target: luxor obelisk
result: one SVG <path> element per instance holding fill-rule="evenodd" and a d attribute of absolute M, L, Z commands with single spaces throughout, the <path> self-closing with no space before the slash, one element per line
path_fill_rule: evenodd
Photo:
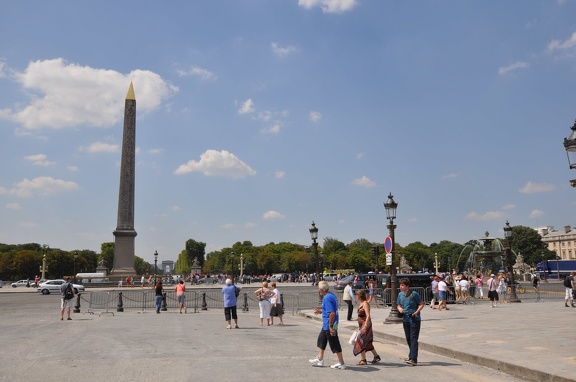
<path fill-rule="evenodd" d="M 113 233 L 115 237 L 115 243 L 113 267 L 111 272 L 111 276 L 123 276 L 136 274 L 134 267 L 135 255 L 135 238 L 137 234 L 134 228 L 135 173 L 135 144 L 136 122 L 136 101 L 132 83 L 130 83 L 129 89 L 125 101 L 125 105 L 122 148 L 120 173 L 117 227 Z"/>

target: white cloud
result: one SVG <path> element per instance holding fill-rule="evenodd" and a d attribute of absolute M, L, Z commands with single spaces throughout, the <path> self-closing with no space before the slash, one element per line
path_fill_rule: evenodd
<path fill-rule="evenodd" d="M 96 153 L 112 153 L 119 152 L 120 148 L 120 146 L 116 144 L 110 144 L 103 142 L 95 142 L 86 147 L 81 147 L 80 150 L 81 152 Z"/>
<path fill-rule="evenodd" d="M 293 46 L 289 45 L 285 47 L 281 47 L 278 43 L 272 42 L 271 45 L 272 52 L 277 56 L 282 57 L 286 56 L 293 53 L 297 51 L 297 48 Z"/>
<path fill-rule="evenodd" d="M 356 6 L 359 0 L 299 0 L 298 5 L 306 9 L 310 9 L 314 7 L 321 7 L 324 13 L 342 13 L 350 10 Z"/>
<path fill-rule="evenodd" d="M 442 175 L 442 179 L 451 179 L 455 178 L 459 176 L 459 174 L 455 173 L 451 173 L 447 174 L 443 176 Z"/>
<path fill-rule="evenodd" d="M 531 211 L 529 215 L 530 218 L 539 218 L 545 215 L 543 211 L 538 209 L 535 209 Z"/>
<path fill-rule="evenodd" d="M 231 229 L 235 229 L 236 227 L 236 225 L 232 223 L 225 223 L 227 224 L 223 224 L 219 227 L 230 230 Z"/>
<path fill-rule="evenodd" d="M 262 133 L 275 134 L 279 134 L 281 130 L 281 125 L 278 121 L 271 126 L 272 127 L 262 129 L 261 131 Z"/>
<path fill-rule="evenodd" d="M 238 113 L 241 114 L 245 114 L 254 112 L 253 102 L 252 99 L 247 99 L 238 110 Z"/>
<path fill-rule="evenodd" d="M 147 70 L 135 70 L 126 75 L 113 70 L 99 69 L 67 63 L 62 57 L 58 59 L 31 61 L 23 72 L 17 72 L 11 77 L 30 93 L 30 101 L 27 106 L 10 108 L 0 110 L 0 118 L 8 119 L 18 123 L 28 129 L 39 129 L 45 127 L 60 129 L 85 124 L 100 127 L 111 126 L 121 122 L 123 118 L 124 101 L 130 82 L 133 82 L 139 112 L 146 112 L 156 109 L 165 98 L 178 91 L 176 87 L 170 85 L 157 74 Z"/>
<path fill-rule="evenodd" d="M 317 123 L 321 120 L 322 116 L 323 115 L 319 112 L 315 111 L 311 111 L 309 114 L 309 118 L 311 122 Z"/>
<path fill-rule="evenodd" d="M 278 220 L 286 218 L 286 216 L 276 211 L 272 210 L 265 212 L 262 217 L 263 219 L 268 221 L 273 220 Z"/>
<path fill-rule="evenodd" d="M 150 149 L 147 151 L 149 154 L 153 154 L 154 155 L 162 153 L 165 150 L 161 148 L 153 148 L 155 149 Z"/>
<path fill-rule="evenodd" d="M 483 214 L 479 214 L 475 212 L 472 212 L 466 215 L 466 218 L 470 220 L 481 221 L 495 220 L 502 219 L 505 217 L 505 213 L 501 211 L 489 211 Z"/>
<path fill-rule="evenodd" d="M 72 166 L 67 166 L 66 169 L 71 172 L 75 172 L 79 171 L 79 167 L 71 165 Z"/>
<path fill-rule="evenodd" d="M 26 178 L 18 183 L 15 188 L 11 189 L 8 193 L 21 197 L 31 197 L 36 194 L 45 196 L 52 195 L 68 191 L 80 189 L 80 187 L 74 181 L 66 181 L 49 177 L 38 177 L 31 180 L 27 179 Z"/>
<path fill-rule="evenodd" d="M 551 184 L 543 183 L 535 183 L 531 181 L 527 182 L 525 186 L 520 189 L 519 188 L 519 192 L 526 194 L 540 193 L 553 191 L 555 188 L 555 186 Z"/>
<path fill-rule="evenodd" d="M 198 66 L 193 66 L 188 70 L 178 70 L 178 75 L 182 77 L 186 77 L 191 76 L 197 77 L 203 80 L 210 80 L 217 79 L 217 76 L 212 72 L 208 70 Z"/>
<path fill-rule="evenodd" d="M 576 46 L 576 32 L 574 32 L 569 38 L 563 41 L 557 40 L 552 40 L 548 45 L 548 50 L 550 51 L 562 49 L 569 49 L 575 46 Z"/>
<path fill-rule="evenodd" d="M 354 179 L 352 183 L 355 185 L 360 187 L 371 188 L 376 186 L 376 183 L 367 177 L 366 176 L 362 176 L 361 178 Z"/>
<path fill-rule="evenodd" d="M 515 208 L 516 206 L 513 204 L 507 204 L 505 205 L 500 209 L 505 210 L 510 210 Z"/>
<path fill-rule="evenodd" d="M 5 207 L 6 209 L 17 210 L 21 209 L 22 208 L 20 204 L 18 203 L 7 203 Z"/>
<path fill-rule="evenodd" d="M 507 74 L 510 72 L 520 69 L 525 69 L 529 67 L 529 63 L 521 61 L 518 61 L 514 63 L 504 67 L 499 67 L 498 70 L 498 74 L 502 76 Z"/>
<path fill-rule="evenodd" d="M 257 225 L 256 223 L 248 222 L 244 224 L 244 227 L 248 229 L 251 229 L 256 227 Z"/>
<path fill-rule="evenodd" d="M 31 162 L 33 165 L 38 166 L 47 167 L 55 164 L 55 162 L 46 160 L 47 156 L 44 154 L 35 154 L 37 155 L 32 155 L 26 156 L 23 158 Z"/>
<path fill-rule="evenodd" d="M 284 178 L 286 173 L 283 171 L 276 171 L 275 174 L 275 178 L 278 179 Z"/>
<path fill-rule="evenodd" d="M 242 161 L 233 154 L 225 150 L 220 151 L 214 150 L 206 150 L 200 157 L 200 161 L 191 160 L 185 164 L 180 165 L 174 172 L 177 175 L 181 175 L 190 172 L 200 172 L 208 176 L 223 176 L 236 179 L 243 178 L 247 176 L 254 176 L 256 173 L 251 167 Z"/>

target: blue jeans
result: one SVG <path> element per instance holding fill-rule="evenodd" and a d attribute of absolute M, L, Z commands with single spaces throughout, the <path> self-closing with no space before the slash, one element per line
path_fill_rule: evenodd
<path fill-rule="evenodd" d="M 405 336 L 409 349 L 409 354 L 408 358 L 416 362 L 418 358 L 418 342 L 420 329 L 421 325 L 421 321 L 410 318 L 409 322 L 404 321 L 403 325 Z"/>
<path fill-rule="evenodd" d="M 161 307 L 161 304 L 163 296 L 161 295 L 157 295 L 156 294 L 155 299 L 156 312 L 159 312 Z"/>

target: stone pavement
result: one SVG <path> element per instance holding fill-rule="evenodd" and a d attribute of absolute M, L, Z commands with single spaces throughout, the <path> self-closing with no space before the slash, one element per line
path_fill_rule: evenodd
<path fill-rule="evenodd" d="M 501 304 L 495 308 L 491 308 L 488 300 L 476 300 L 474 305 L 449 304 L 449 311 L 438 311 L 426 306 L 422 313 L 422 324 L 419 343 L 420 349 L 463 361 L 499 370 L 517 377 L 528 380 L 561 382 L 576 381 L 576 308 L 565 308 L 563 300 L 537 303 L 533 302 L 526 302 L 514 304 Z M 390 308 L 371 308 L 375 341 L 379 339 L 404 344 L 405 340 L 402 324 L 384 324 L 384 319 L 389 316 Z M 346 312 L 340 309 L 340 329 L 342 339 L 347 339 L 352 330 L 358 328 L 355 321 L 346 321 Z M 302 311 L 302 315 L 319 319 L 310 311 Z M 426 361 L 420 357 L 419 362 Z"/>

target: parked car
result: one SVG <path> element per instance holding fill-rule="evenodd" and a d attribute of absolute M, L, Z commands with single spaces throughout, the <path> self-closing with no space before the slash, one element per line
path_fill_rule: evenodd
<path fill-rule="evenodd" d="M 410 288 L 416 288 L 416 290 L 421 296 L 425 301 L 429 300 L 431 296 L 426 296 L 425 293 L 431 293 L 430 288 L 432 279 L 434 275 L 427 273 L 416 273 L 412 274 L 397 274 L 397 289 L 399 289 L 399 279 L 406 278 L 410 280 Z M 391 275 L 387 274 L 383 276 L 382 282 L 384 293 L 382 300 L 387 304 L 391 304 Z"/>
<path fill-rule="evenodd" d="M 54 280 L 47 280 L 44 282 L 40 283 L 38 287 L 38 291 L 45 295 L 52 293 L 56 293 L 56 294 L 60 293 L 61 285 L 65 283 L 65 280 L 61 279 L 56 279 Z M 72 284 L 75 293 L 84 292 L 85 290 L 84 286 L 79 284 Z"/>
<path fill-rule="evenodd" d="M 270 281 L 281 282 L 282 282 L 284 275 L 281 273 L 277 273 L 279 274 L 274 274 L 270 277 Z"/>
<path fill-rule="evenodd" d="M 206 277 L 198 280 L 198 284 L 209 285 L 217 284 L 219 279 L 210 277 Z"/>
<path fill-rule="evenodd" d="M 346 286 L 349 282 L 353 282 L 356 275 L 349 275 L 342 278 L 336 282 L 334 288 L 339 291 L 343 291 Z"/>
<path fill-rule="evenodd" d="M 0 288 L 2 288 L 4 284 L 2 280 L 0 280 Z"/>
<path fill-rule="evenodd" d="M 383 283 L 382 281 L 385 274 L 378 274 L 371 272 L 373 273 L 364 273 L 355 275 L 352 287 L 354 290 L 363 289 L 367 288 L 369 279 L 373 279 L 376 280 L 375 288 L 378 289 L 382 288 Z"/>
<path fill-rule="evenodd" d="M 32 282 L 29 280 L 20 280 L 18 281 L 13 283 L 10 285 L 14 288 L 22 286 L 27 287 L 29 287 L 32 283 L 33 285 L 33 280 Z"/>
<path fill-rule="evenodd" d="M 336 276 L 336 274 L 334 273 L 326 273 L 324 274 L 323 275 L 323 280 L 326 281 L 334 281 L 334 279 Z"/>

